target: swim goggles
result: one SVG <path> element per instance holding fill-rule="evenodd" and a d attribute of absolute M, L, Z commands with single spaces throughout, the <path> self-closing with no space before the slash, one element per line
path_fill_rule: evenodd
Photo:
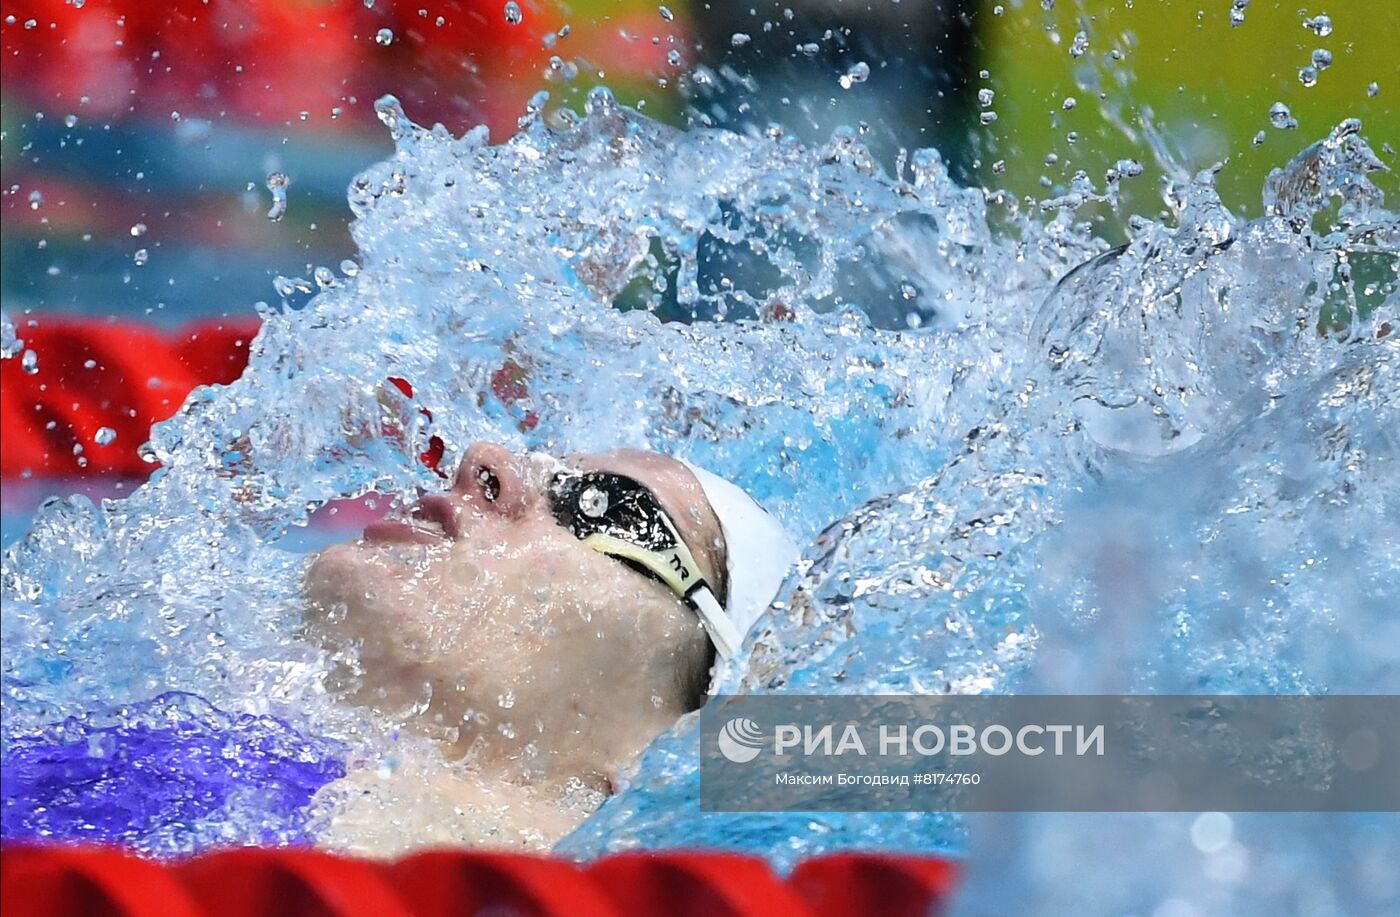
<path fill-rule="evenodd" d="M 742 637 L 719 603 L 693 555 L 653 492 L 635 479 L 614 472 L 556 472 L 546 490 L 548 505 L 556 521 L 591 549 L 619 560 L 636 570 L 663 583 L 696 612 L 721 657 L 728 658 L 738 651 Z"/>

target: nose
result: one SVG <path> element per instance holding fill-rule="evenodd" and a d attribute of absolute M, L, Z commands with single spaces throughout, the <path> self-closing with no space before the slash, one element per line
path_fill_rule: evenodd
<path fill-rule="evenodd" d="M 453 489 L 480 511 L 518 519 L 527 509 L 532 497 L 520 467 L 520 460 L 501 445 L 489 442 L 476 442 L 469 447 L 458 469 Z"/>

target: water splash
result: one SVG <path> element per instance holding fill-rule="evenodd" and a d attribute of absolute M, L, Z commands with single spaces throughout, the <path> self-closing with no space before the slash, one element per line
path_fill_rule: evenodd
<path fill-rule="evenodd" d="M 351 184 L 358 265 L 283 284 L 237 383 L 197 390 L 177 415 L 154 430 L 146 454 L 163 468 L 125 501 L 55 500 L 4 558 L 5 644 L 4 727 L 7 744 L 120 700 L 185 690 L 235 714 L 274 716 L 301 734 L 341 742 L 358 763 L 444 774 L 450 766 L 396 731 L 398 722 L 335 704 L 320 676 L 336 661 L 298 638 L 300 558 L 279 540 L 329 499 L 440 486 L 419 458 L 434 438 L 446 464 L 478 437 L 560 452 L 647 445 L 717 468 L 765 500 L 809 547 L 743 657 L 722 671 L 725 690 L 941 693 L 1063 689 L 1394 690 L 1383 608 L 1395 606 L 1395 403 L 1396 222 L 1374 181 L 1380 166 L 1351 121 L 1271 176 L 1258 220 L 1229 213 L 1214 192 L 1214 174 L 1167 169 L 1168 221 L 1132 218 L 1128 242 L 1113 248 L 1076 221 L 1076 207 L 1111 196 L 1088 184 L 1044 209 L 954 184 L 936 151 L 923 150 L 886 173 L 850 131 L 813 150 L 785 138 L 677 131 L 630 112 L 599 90 L 581 119 L 555 121 L 535 104 L 516 137 L 492 147 L 483 128 L 458 138 L 413 124 L 391 98 L 376 106 L 397 150 Z M 719 845 L 761 851 L 782 865 L 803 854 L 848 847 L 960 849 L 966 827 L 950 817 L 922 815 L 717 816 L 696 811 L 696 723 L 687 718 L 652 747 L 626 785 L 562 849 L 580 855 L 640 846 Z M 1002 865 L 1024 890 L 1054 885 L 1026 858 Z M 190 846 L 237 838 L 195 832 Z"/>

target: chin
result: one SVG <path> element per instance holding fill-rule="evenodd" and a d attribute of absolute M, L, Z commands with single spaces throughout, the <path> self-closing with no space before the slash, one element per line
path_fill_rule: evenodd
<path fill-rule="evenodd" d="M 384 544 L 359 540 L 331 546 L 313 556 L 303 579 L 303 595 L 306 601 L 306 621 L 314 626 L 362 640 L 418 647 L 435 647 L 443 625 L 443 616 L 437 609 L 442 590 L 427 587 L 420 578 L 427 571 L 430 582 L 440 577 L 445 557 L 437 547 L 413 544 Z M 456 564 L 460 573 L 466 564 Z"/>
<path fill-rule="evenodd" d="M 358 579 L 365 560 L 352 542 L 330 546 L 314 555 L 303 577 L 303 590 L 308 600 L 316 603 L 345 601 L 341 596 L 352 579 Z"/>
<path fill-rule="evenodd" d="M 381 595 L 385 586 L 391 584 L 392 575 L 387 568 L 388 559 L 380 556 L 378 552 L 356 541 L 331 546 L 316 554 L 308 566 L 303 579 L 303 594 L 307 604 L 308 621 L 322 621 L 326 617 L 364 621 L 366 615 L 380 615 L 384 609 L 377 607 L 382 603 L 371 597 Z M 339 615 L 332 614 L 337 605 L 346 609 Z"/>

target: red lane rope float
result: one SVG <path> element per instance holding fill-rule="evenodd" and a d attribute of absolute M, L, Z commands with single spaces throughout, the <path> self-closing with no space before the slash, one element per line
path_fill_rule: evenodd
<path fill-rule="evenodd" d="M 818 917 L 856 917 L 867 914 L 877 914 L 881 917 L 924 917 L 929 914 L 931 903 L 950 901 L 958 878 L 958 866 L 952 861 L 934 857 L 892 856 L 861 853 L 840 853 L 813 858 L 798 864 L 788 880 Z"/>
<path fill-rule="evenodd" d="M 210 917 L 258 917 L 262 915 L 305 915 L 309 917 L 349 917 L 373 914 L 385 917 L 410 917 L 414 912 L 396 893 L 387 875 L 373 864 L 337 857 L 316 851 L 249 848 L 217 852 L 182 863 L 174 868 L 180 882 L 197 902 L 200 914 Z"/>
<path fill-rule="evenodd" d="M 56 915 L 90 915 L 94 917 L 120 917 L 161 913 L 170 917 L 200 917 L 203 911 L 171 870 L 159 864 L 107 849 L 6 847 L 0 853 L 0 909 L 7 914 Z"/>
<path fill-rule="evenodd" d="M 172 415 L 195 385 L 232 382 L 242 372 L 258 322 L 244 319 L 196 324 L 169 335 L 139 324 L 52 317 L 21 323 L 17 331 L 28 354 L 0 361 L 0 422 L 5 430 L 0 451 L 0 476 L 85 476 L 99 474 L 144 478 L 153 468 L 139 457 L 138 447 L 147 440 L 151 425 Z M 115 435 L 105 445 L 104 429 Z"/>
<path fill-rule="evenodd" d="M 0 902 L 6 917 L 214 917 L 452 917 L 487 914 L 520 917 L 621 917 L 625 915 L 732 917 L 843 917 L 936 915 L 946 910 L 957 867 L 939 858 L 867 853 L 838 854 L 806 860 L 784 881 L 758 858 L 726 853 L 676 852 L 619 854 L 586 865 L 540 856 L 470 851 L 423 852 L 388 864 L 308 850 L 247 848 L 208 854 L 167 865 L 114 849 L 7 846 L 0 855 Z"/>
<path fill-rule="evenodd" d="M 416 917 L 448 917 L 452 915 L 485 913 L 554 915 L 567 914 L 579 917 L 615 917 L 618 911 L 611 895 L 573 862 L 524 855 L 481 852 L 438 851 L 413 855 L 387 867 L 401 898 Z"/>
<path fill-rule="evenodd" d="M 785 885 L 762 860 L 731 854 L 694 854 L 663 852 L 622 854 L 599 861 L 591 867 L 590 874 L 601 884 L 610 890 L 622 913 L 650 917 L 707 917 L 715 915 L 811 914 L 795 890 Z"/>

